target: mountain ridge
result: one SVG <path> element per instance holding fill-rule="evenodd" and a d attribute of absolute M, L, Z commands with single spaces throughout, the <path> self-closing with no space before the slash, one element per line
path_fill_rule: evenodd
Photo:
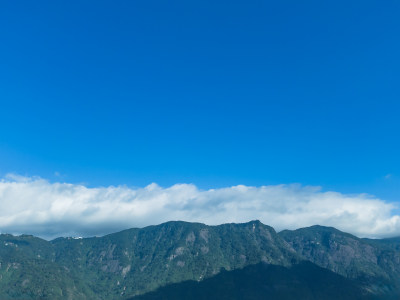
<path fill-rule="evenodd" d="M 289 268 L 305 260 L 350 280 L 357 280 L 365 290 L 373 294 L 384 294 L 398 289 L 396 278 L 400 278 L 400 260 L 397 248 L 400 244 L 400 238 L 381 241 L 361 239 L 330 227 L 316 226 L 290 231 L 285 230 L 277 233 L 273 228 L 255 220 L 245 223 L 231 223 L 213 226 L 203 224 L 180 221 L 172 221 L 142 228 L 132 228 L 100 237 L 82 238 L 59 238 L 48 241 L 29 235 L 14 236 L 7 234 L 0 235 L 0 297 L 6 299 L 18 296 L 30 299 L 40 298 L 45 299 L 122 299 L 154 291 L 161 287 L 190 280 L 199 281 L 214 277 L 223 270 L 229 271 L 241 269 L 261 263 Z M 41 287 L 42 277 L 49 278 L 54 272 L 49 289 Z"/>

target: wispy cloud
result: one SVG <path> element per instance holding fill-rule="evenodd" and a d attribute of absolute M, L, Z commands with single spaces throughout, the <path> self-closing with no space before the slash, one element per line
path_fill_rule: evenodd
<path fill-rule="evenodd" d="M 0 181 L 0 230 L 4 233 L 27 233 L 49 238 L 60 236 L 81 236 L 100 235 L 132 227 L 139 227 L 156 224 L 171 220 L 181 220 L 206 223 L 212 225 L 230 222 L 246 222 L 255 218 L 279 230 L 297 228 L 317 224 L 331 226 L 364 237 L 380 237 L 400 235 L 400 215 L 394 215 L 395 205 L 365 194 L 350 195 L 329 191 L 323 191 L 318 187 L 295 185 L 281 185 L 254 187 L 242 185 L 215 189 L 201 190 L 192 184 L 176 184 L 167 188 L 163 188 L 154 183 L 142 188 L 130 188 L 125 186 L 90 188 L 83 185 L 64 183 L 53 183 L 41 178 L 30 178 L 13 175 L 8 175 Z"/>

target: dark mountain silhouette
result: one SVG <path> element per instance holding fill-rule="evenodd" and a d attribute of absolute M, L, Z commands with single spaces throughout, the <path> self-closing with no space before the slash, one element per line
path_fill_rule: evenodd
<path fill-rule="evenodd" d="M 156 291 L 132 298 L 130 300 L 191 299 L 195 300 L 242 299 L 250 300 L 263 299 L 279 300 L 292 299 L 315 299 L 334 300 L 339 299 L 344 300 L 373 299 L 373 295 L 364 290 L 357 282 L 347 279 L 326 269 L 317 266 L 309 262 L 302 262 L 291 267 L 284 267 L 262 263 L 231 271 L 223 271 L 215 276 L 199 282 L 193 281 L 189 281 L 173 284 L 160 288 Z"/>

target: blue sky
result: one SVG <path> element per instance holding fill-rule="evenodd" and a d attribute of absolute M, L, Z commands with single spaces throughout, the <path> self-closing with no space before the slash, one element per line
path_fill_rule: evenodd
<path fill-rule="evenodd" d="M 389 201 L 400 200 L 399 116 L 400 24 L 400 4 L 396 1 L 145 1 L 1 1 L 0 6 L 0 160 L 0 176 L 12 173 L 30 177 L 39 176 L 53 182 L 83 183 L 87 186 L 125 185 L 142 187 L 154 182 L 166 187 L 178 183 L 192 183 L 204 189 L 242 184 L 253 186 L 298 183 L 346 193 L 368 193 Z"/>

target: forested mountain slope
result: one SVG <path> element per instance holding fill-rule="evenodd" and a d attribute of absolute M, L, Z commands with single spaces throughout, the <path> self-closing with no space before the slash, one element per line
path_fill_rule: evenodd
<path fill-rule="evenodd" d="M 47 241 L 31 236 L 0 235 L 0 299 L 124 299 L 154 291 L 164 286 L 189 281 L 205 283 L 220 278 L 228 281 L 237 276 L 243 278 L 259 269 L 260 273 L 256 278 L 262 278 L 265 272 L 271 275 L 274 269 L 279 274 L 288 274 L 289 281 L 281 282 L 283 286 L 288 285 L 291 279 L 301 282 L 308 282 L 297 270 L 306 266 L 322 280 L 333 275 L 338 277 L 332 282 L 346 282 L 352 291 L 360 289 L 364 292 L 357 295 L 389 295 L 397 292 L 400 269 L 398 239 L 376 240 L 360 239 L 332 228 L 316 226 L 294 231 L 285 231 L 277 234 L 273 228 L 256 221 L 242 224 L 225 224 L 217 226 L 208 226 L 200 223 L 170 222 L 141 229 L 130 229 L 102 237 L 84 238 L 59 238 L 52 241 Z M 327 269 L 337 274 L 325 273 L 320 268 Z M 309 261 L 316 265 L 304 265 L 304 261 Z M 224 269 L 222 277 L 214 277 Z M 264 284 L 277 283 L 268 279 Z M 238 270 L 230 276 L 232 270 Z"/>

